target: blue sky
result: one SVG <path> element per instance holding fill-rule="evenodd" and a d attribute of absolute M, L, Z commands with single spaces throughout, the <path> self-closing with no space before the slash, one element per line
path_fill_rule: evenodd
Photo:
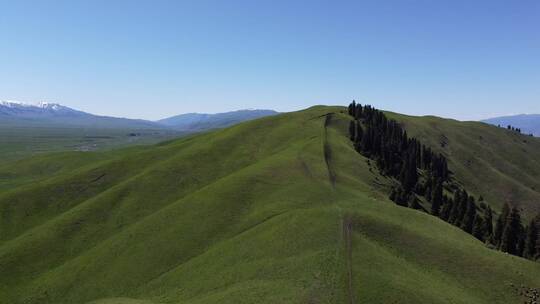
<path fill-rule="evenodd" d="M 315 104 L 345 104 L 353 99 L 385 109 L 416 115 L 430 114 L 461 119 L 479 119 L 503 114 L 540 113 L 540 0 L 501 1 L 305 1 L 0 1 L 0 99 L 57 102 L 93 113 L 136 118 L 156 119 L 184 112 L 219 112 L 245 108 L 268 108 L 284 111 L 298 110 Z"/>

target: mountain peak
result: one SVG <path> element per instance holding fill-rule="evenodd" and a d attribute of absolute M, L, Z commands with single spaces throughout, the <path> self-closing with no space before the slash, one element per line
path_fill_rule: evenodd
<path fill-rule="evenodd" d="M 39 102 L 35 104 L 37 107 L 50 109 L 57 110 L 63 106 L 57 103 L 43 102 Z"/>
<path fill-rule="evenodd" d="M 18 101 L 10 100 L 0 100 L 0 106 L 11 108 L 36 108 L 45 109 L 56 110 L 67 109 L 69 108 L 61 105 L 61 104 L 43 101 L 41 101 L 33 103 Z"/>

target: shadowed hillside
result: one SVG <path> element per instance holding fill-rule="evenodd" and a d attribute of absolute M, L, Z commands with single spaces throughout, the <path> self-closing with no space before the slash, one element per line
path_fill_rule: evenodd
<path fill-rule="evenodd" d="M 0 299 L 2 303 L 97 303 L 101 304 L 182 303 L 523 303 L 525 299 L 517 288 L 540 288 L 540 264 L 489 249 L 482 243 L 459 229 L 423 212 L 397 206 L 387 199 L 391 181 L 379 175 L 374 165 L 354 150 L 348 136 L 349 117 L 343 107 L 320 107 L 259 119 L 222 130 L 184 138 L 154 146 L 103 152 L 51 154 L 0 167 L 0 236 L 0 274 Z M 523 158 L 526 153 L 535 157 L 540 151 L 539 142 L 519 142 L 522 138 L 487 125 L 452 122 L 433 118 L 416 118 L 394 115 L 413 134 L 439 146 L 444 135 L 450 168 L 464 184 L 497 206 L 504 202 L 494 193 L 487 193 L 491 179 L 503 186 L 505 179 L 517 179 L 524 175 L 540 176 Z M 511 157 L 498 168 L 500 175 L 483 181 L 474 175 L 499 159 L 488 160 L 483 149 L 466 150 L 479 145 L 477 136 L 501 142 L 490 143 L 490 152 L 495 153 L 495 146 L 506 148 L 501 157 Z M 519 200 L 528 211 L 537 207 L 525 200 Z M 529 180 L 513 181 L 519 188 L 529 184 Z"/>
<path fill-rule="evenodd" d="M 462 122 L 429 116 L 425 117 L 413 117 L 391 113 L 387 113 L 390 117 L 402 123 L 410 134 L 420 139 L 447 156 L 450 169 L 454 171 L 457 179 L 465 185 L 468 190 L 479 196 L 483 196 L 497 211 L 506 203 L 519 206 L 523 209 L 526 216 L 531 217 L 540 213 L 540 139 L 517 133 L 512 131 L 478 122 Z"/>

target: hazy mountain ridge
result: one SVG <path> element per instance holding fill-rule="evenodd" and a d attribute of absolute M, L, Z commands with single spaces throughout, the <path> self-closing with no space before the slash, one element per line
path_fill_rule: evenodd
<path fill-rule="evenodd" d="M 33 104 L 14 101 L 0 101 L 0 115 L 12 115 L 25 117 L 42 116 L 53 115 L 51 116 L 70 115 L 90 115 L 90 114 L 80 111 L 58 104 L 59 103 L 40 102 Z"/>
<path fill-rule="evenodd" d="M 0 124 L 31 126 L 52 126 L 99 128 L 147 129 L 157 129 L 162 128 L 159 124 L 149 121 L 138 119 L 132 119 L 95 115 L 68 107 L 57 103 L 41 102 L 35 104 L 12 101 L 0 101 Z"/>
<path fill-rule="evenodd" d="M 173 129 L 179 131 L 197 132 L 206 130 L 226 127 L 240 122 L 277 114 L 277 112 L 272 110 L 240 110 L 215 114 L 191 113 L 177 115 L 156 121 L 113 117 L 96 115 L 68 107 L 57 103 L 41 102 L 33 104 L 14 101 L 0 101 L 0 124 L 18 124 L 30 126 L 45 125 L 80 127 L 103 128 L 144 129 Z"/>
<path fill-rule="evenodd" d="M 272 110 L 252 109 L 248 110 L 240 110 L 228 112 L 212 114 L 196 113 L 188 113 L 174 116 L 157 121 L 158 123 L 180 130 L 190 130 L 194 131 L 199 130 L 219 128 L 226 127 L 240 122 L 277 114 L 279 113 Z"/>
<path fill-rule="evenodd" d="M 510 125 L 517 128 L 520 128 L 524 134 L 532 134 L 537 137 L 540 136 L 540 114 L 518 114 L 520 115 L 515 115 L 496 117 L 483 120 L 481 121 L 487 123 L 494 125 L 499 125 L 502 127 L 506 127 Z"/>
<path fill-rule="evenodd" d="M 42 102 L 32 104 L 15 101 L 0 101 L 0 153 L 2 157 L 1 163 L 23 158 L 33 155 L 51 152 L 68 151 L 96 151 L 133 145 L 150 144 L 183 136 L 191 133 L 226 127 L 240 122 L 274 114 L 272 110 L 245 110 L 216 114 L 189 114 L 179 115 L 164 120 L 164 123 L 139 119 L 121 118 L 95 115 L 56 103 Z"/>

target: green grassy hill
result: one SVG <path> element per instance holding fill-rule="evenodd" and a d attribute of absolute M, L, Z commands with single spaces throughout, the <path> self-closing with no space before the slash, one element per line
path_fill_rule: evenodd
<path fill-rule="evenodd" d="M 518 293 L 517 287 L 540 288 L 540 264 L 489 249 L 473 237 L 433 216 L 411 209 L 399 207 L 387 199 L 388 180 L 377 174 L 377 169 L 354 150 L 347 136 L 349 118 L 342 107 L 321 107 L 255 120 L 226 129 L 184 138 L 150 147 L 138 147 L 107 152 L 74 152 L 39 156 L 0 167 L 0 303 L 97 303 L 101 304 L 178 303 L 522 303 L 526 299 Z M 450 167 L 463 182 L 478 186 L 479 192 L 495 204 L 502 202 L 483 190 L 482 183 L 473 178 L 467 167 L 458 167 L 461 159 L 452 152 Z M 416 119 L 400 116 L 412 133 L 432 138 L 432 130 L 423 132 L 423 126 L 433 120 L 442 125 L 453 123 L 435 119 Z M 471 125 L 473 135 L 485 128 L 501 139 L 505 131 L 482 125 Z M 450 135 L 452 151 L 468 148 L 468 142 L 458 145 L 461 134 Z M 536 152 L 538 143 L 532 141 L 526 145 Z M 518 159 L 524 154 L 508 151 Z M 514 171 L 503 171 L 510 179 Z M 508 150 L 522 147 L 508 144 Z M 528 162 L 520 162 L 524 171 Z"/>

